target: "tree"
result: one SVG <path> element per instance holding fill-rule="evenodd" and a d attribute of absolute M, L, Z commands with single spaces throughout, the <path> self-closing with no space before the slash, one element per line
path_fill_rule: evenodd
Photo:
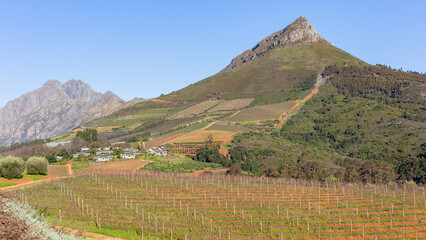
<path fill-rule="evenodd" d="M 42 157 L 32 157 L 30 158 L 29 158 L 26 164 L 27 172 L 28 174 L 37 175 L 41 174 L 42 175 L 47 175 L 48 173 L 48 161 L 46 158 Z"/>
<path fill-rule="evenodd" d="M 239 163 L 235 163 L 231 165 L 231 166 L 226 173 L 230 175 L 237 175 L 241 173 L 242 171 L 241 167 Z"/>
<path fill-rule="evenodd" d="M 88 128 L 82 131 L 78 131 L 76 135 L 78 137 L 80 137 L 88 143 L 90 143 L 96 141 L 97 141 L 98 137 L 98 133 L 96 129 L 90 128 Z"/>
<path fill-rule="evenodd" d="M 21 178 L 23 172 L 25 168 L 25 163 L 21 158 L 9 156 L 4 158 L 0 158 L 0 176 L 8 179 L 17 178 Z"/>
<path fill-rule="evenodd" d="M 84 139 L 78 136 L 76 137 L 74 137 L 71 142 L 72 146 L 71 147 L 71 151 L 75 151 L 73 152 L 80 150 L 80 148 L 86 145 L 86 143 Z"/>
<path fill-rule="evenodd" d="M 371 160 L 369 160 L 364 162 L 361 166 L 359 173 L 362 181 L 366 183 L 385 183 L 395 179 L 395 173 L 393 169 L 390 165 L 384 163 L 378 162 Z"/>
<path fill-rule="evenodd" d="M 357 170 L 357 167 L 353 165 L 349 165 L 348 167 L 347 165 L 344 175 L 343 180 L 346 182 L 356 182 L 360 181 L 360 176 Z"/>

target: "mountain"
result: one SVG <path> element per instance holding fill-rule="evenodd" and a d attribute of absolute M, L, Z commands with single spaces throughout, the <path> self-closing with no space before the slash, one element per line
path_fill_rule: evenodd
<path fill-rule="evenodd" d="M 306 86 L 314 86 L 319 71 L 329 65 L 340 63 L 361 63 L 362 61 L 331 45 L 318 34 L 314 28 L 304 17 L 301 17 L 283 29 L 268 36 L 243 53 L 232 60 L 230 64 L 217 74 L 160 98 L 168 101 L 181 103 L 196 102 L 213 98 L 225 99 L 244 98 L 251 98 L 259 95 L 290 96 L 290 92 Z"/>
<path fill-rule="evenodd" d="M 274 33 L 265 38 L 258 43 L 251 49 L 249 49 L 232 60 L 230 64 L 223 71 L 227 72 L 249 61 L 252 61 L 263 54 L 272 49 L 278 47 L 283 47 L 288 46 L 292 44 L 306 42 L 304 43 L 309 43 L 321 41 L 325 41 L 316 31 L 313 26 L 309 23 L 307 19 L 303 17 L 300 17 L 285 28 L 280 31 Z"/>
<path fill-rule="evenodd" d="M 49 138 L 65 132 L 84 123 L 103 116 L 108 115 L 126 106 L 126 102 L 119 98 L 113 93 L 109 91 L 104 94 L 95 92 L 89 85 L 80 80 L 71 80 L 63 84 L 56 80 L 49 80 L 40 88 L 25 94 L 18 98 L 7 103 L 6 106 L 0 109 L 0 145 L 7 145 L 16 142 L 20 142 L 32 140 Z"/>

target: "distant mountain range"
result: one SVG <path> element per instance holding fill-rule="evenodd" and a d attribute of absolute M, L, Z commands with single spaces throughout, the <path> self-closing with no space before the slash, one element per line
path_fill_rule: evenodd
<path fill-rule="evenodd" d="M 84 123 L 112 113 L 120 109 L 129 105 L 110 91 L 103 94 L 96 92 L 87 84 L 80 80 L 71 80 L 63 84 L 56 80 L 49 80 L 40 88 L 25 94 L 18 98 L 9 102 L 6 106 L 0 109 L 0 145 L 7 145 L 16 142 L 22 142 L 37 139 L 44 139 L 52 137 L 68 131 Z M 138 101 L 133 100 L 132 104 Z"/>

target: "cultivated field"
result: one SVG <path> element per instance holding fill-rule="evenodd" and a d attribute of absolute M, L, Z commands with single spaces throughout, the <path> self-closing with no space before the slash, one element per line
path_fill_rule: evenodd
<path fill-rule="evenodd" d="M 209 100 L 197 104 L 181 111 L 171 116 L 172 119 L 187 117 L 189 117 L 201 114 L 207 111 L 221 102 L 222 101 L 215 101 Z"/>
<path fill-rule="evenodd" d="M 278 119 L 282 114 L 290 110 L 296 103 L 294 101 L 285 102 L 281 103 L 267 105 L 257 106 L 241 110 L 240 112 L 233 116 L 227 118 L 227 120 L 237 122 L 255 121 L 266 120 Z"/>
<path fill-rule="evenodd" d="M 206 141 L 209 136 L 212 136 L 214 141 L 223 141 L 225 138 L 234 133 L 234 132 L 229 131 L 213 130 L 197 130 L 182 136 L 174 139 L 170 141 L 169 142 L 169 143 L 190 142 L 202 142 Z"/>
<path fill-rule="evenodd" d="M 145 148 L 148 149 L 152 147 L 159 146 L 164 144 L 174 139 L 184 135 L 187 134 L 184 132 L 180 132 L 182 133 L 174 133 L 161 136 L 149 141 L 145 144 Z"/>
<path fill-rule="evenodd" d="M 219 130 L 223 131 L 238 132 L 248 132 L 251 130 L 240 126 L 237 126 L 233 124 L 229 124 L 225 122 L 223 123 L 215 123 L 206 129 L 209 130 Z"/>
<path fill-rule="evenodd" d="M 243 108 L 248 106 L 253 100 L 254 99 L 237 99 L 233 100 L 223 101 L 217 105 L 210 109 L 209 112 L 213 112 L 230 111 L 237 109 Z"/>
<path fill-rule="evenodd" d="M 426 239 L 426 212 L 425 189 L 417 187 L 402 187 L 383 185 L 356 185 L 328 184 L 308 181 L 219 175 L 202 175 L 198 177 L 184 174 L 149 172 L 137 172 L 132 174 L 118 171 L 107 173 L 92 171 L 90 175 L 86 175 L 46 182 L 36 186 L 13 192 L 12 195 L 21 202 L 25 202 L 45 212 L 54 225 L 64 225 L 85 230 L 128 239 L 312 239 Z"/>

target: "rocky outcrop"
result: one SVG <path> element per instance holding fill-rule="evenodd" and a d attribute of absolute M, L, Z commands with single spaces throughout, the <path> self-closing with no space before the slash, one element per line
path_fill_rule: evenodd
<path fill-rule="evenodd" d="M 304 42 L 315 42 L 319 41 L 324 40 L 316 31 L 312 25 L 303 17 L 299 17 L 299 18 L 282 30 L 274 33 L 265 38 L 258 43 L 251 49 L 247 50 L 232 60 L 231 62 L 223 71 L 227 72 L 247 62 L 252 61 L 257 57 L 262 55 L 273 48 L 287 46 L 291 44 L 299 43 Z"/>
<path fill-rule="evenodd" d="M 71 80 L 63 84 L 56 80 L 49 80 L 40 88 L 25 94 L 18 98 L 9 102 L 6 106 L 0 109 L 0 145 L 7 145 L 16 142 L 20 142 L 32 140 L 49 138 L 63 133 L 94 119 L 108 115 L 128 105 L 128 104 L 113 93 L 109 91 L 104 94 L 95 92 L 89 85 L 80 80 Z"/>

